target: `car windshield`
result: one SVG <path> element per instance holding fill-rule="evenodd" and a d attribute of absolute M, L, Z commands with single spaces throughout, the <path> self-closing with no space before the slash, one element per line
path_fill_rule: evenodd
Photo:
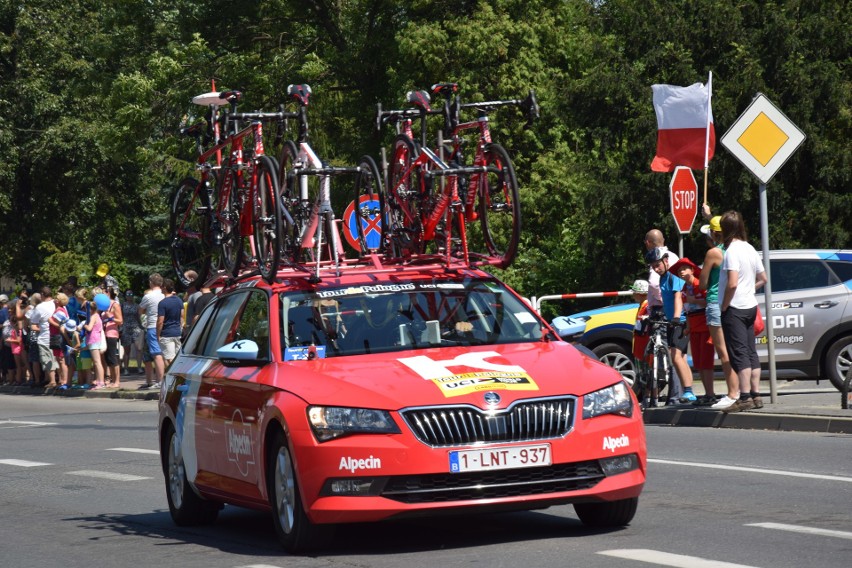
<path fill-rule="evenodd" d="M 286 292 L 281 294 L 281 341 L 285 359 L 298 359 L 310 356 L 331 357 L 455 345 L 464 346 L 539 341 L 542 337 L 541 324 L 529 307 L 495 280 L 470 279 L 462 280 L 437 280 L 379 284 L 321 290 L 314 292 Z"/>

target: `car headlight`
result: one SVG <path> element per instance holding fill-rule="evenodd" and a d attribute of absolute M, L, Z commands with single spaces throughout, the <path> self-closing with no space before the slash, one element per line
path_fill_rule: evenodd
<path fill-rule="evenodd" d="M 633 402 L 627 385 L 624 381 L 620 381 L 612 386 L 584 395 L 583 400 L 583 418 L 585 419 L 607 414 L 617 414 L 628 417 L 632 416 L 633 408 Z"/>
<path fill-rule="evenodd" d="M 388 434 L 401 433 L 388 411 L 360 408 L 312 406 L 308 408 L 309 421 L 314 434 L 318 441 L 323 442 L 344 436 L 357 433 Z"/>

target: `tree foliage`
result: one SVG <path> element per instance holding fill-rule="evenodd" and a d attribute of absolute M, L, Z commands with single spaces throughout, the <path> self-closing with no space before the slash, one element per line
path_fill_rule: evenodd
<path fill-rule="evenodd" d="M 366 152 L 376 157 L 393 134 L 375 129 L 375 104 L 402 107 L 404 92 L 442 81 L 458 82 L 467 101 L 522 97 L 533 87 L 542 106 L 542 118 L 528 130 L 518 112 L 508 109 L 492 115 L 492 135 L 512 152 L 521 185 L 524 230 L 520 258 L 500 275 L 526 295 L 621 288 L 644 271 L 641 261 L 642 235 L 653 226 L 663 229 L 671 246 L 678 241 L 668 204 L 669 175 L 649 172 L 657 135 L 649 85 L 704 83 L 712 70 L 714 118 L 719 137 L 761 91 L 807 134 L 806 142 L 768 185 L 771 247 L 852 248 L 850 109 L 849 41 L 850 13 L 846 1 L 666 0 L 413 0 L 247 0 L 243 2 L 172 0 L 0 0 L 0 229 L 4 234 L 0 270 L 13 275 L 54 279 L 46 267 L 69 254 L 80 271 L 109 259 L 138 286 L 149 270 L 168 270 L 165 203 L 174 183 L 193 171 L 193 144 L 177 135 L 180 122 L 204 113 L 188 100 L 215 85 L 245 92 L 244 109 L 276 108 L 290 83 L 310 83 L 314 92 L 310 113 L 312 145 L 330 163 L 348 164 Z M 715 211 L 742 210 L 754 237 L 758 234 L 758 183 L 719 145 L 709 170 L 709 200 Z M 701 258 L 701 243 L 688 237 L 686 254 Z"/>

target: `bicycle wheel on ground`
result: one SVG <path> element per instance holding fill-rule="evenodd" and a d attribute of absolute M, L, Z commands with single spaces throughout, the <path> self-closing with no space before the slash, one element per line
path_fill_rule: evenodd
<path fill-rule="evenodd" d="M 419 180 L 417 175 L 412 175 L 411 166 L 417 152 L 416 144 L 403 134 L 395 137 L 388 175 L 388 181 L 385 191 L 385 204 L 387 208 L 387 226 L 384 238 L 392 256 L 401 257 L 420 253 L 422 249 L 421 237 L 422 233 L 420 210 Z"/>
<path fill-rule="evenodd" d="M 506 150 L 498 144 L 492 143 L 485 146 L 485 159 L 488 172 L 478 176 L 478 212 L 480 219 L 483 239 L 489 255 L 497 259 L 496 266 L 502 268 L 509 266 L 516 254 L 520 237 L 521 217 L 518 186 L 512 162 Z"/>
<path fill-rule="evenodd" d="M 669 377 L 672 370 L 671 365 L 668 359 L 668 354 L 664 352 L 656 352 L 655 357 L 653 371 L 657 395 L 661 399 L 664 394 L 669 397 L 673 394 L 671 388 L 667 389 L 666 387 L 669 386 Z"/>
<path fill-rule="evenodd" d="M 207 278 L 211 262 L 209 247 L 209 216 L 210 212 L 209 197 L 205 184 L 193 178 L 187 178 L 177 187 L 172 196 L 170 204 L 170 254 L 177 278 L 184 287 L 196 286 Z M 194 279 L 190 276 L 193 272 L 197 275 Z"/>
<path fill-rule="evenodd" d="M 254 223 L 254 245 L 259 269 L 262 276 L 266 281 L 272 283 L 276 277 L 281 257 L 281 248 L 283 224 L 282 219 L 282 210 L 279 204 L 279 194 L 277 174 L 277 166 L 272 158 L 262 155 L 258 160 L 256 176 L 257 184 L 255 200 Z"/>
<path fill-rule="evenodd" d="M 380 250 L 383 239 L 382 232 L 384 228 L 384 198 L 380 172 L 373 158 L 365 155 L 358 161 L 359 172 L 356 179 L 355 190 L 355 222 L 359 246 L 361 255 Z"/>

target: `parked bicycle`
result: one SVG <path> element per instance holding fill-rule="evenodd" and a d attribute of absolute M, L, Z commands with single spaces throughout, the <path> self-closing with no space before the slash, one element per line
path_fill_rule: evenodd
<path fill-rule="evenodd" d="M 221 120 L 228 135 L 198 155 L 196 167 L 201 177 L 184 180 L 172 197 L 170 219 L 172 261 L 178 277 L 185 286 L 190 286 L 206 279 L 214 262 L 212 257 L 218 251 L 217 268 L 220 262 L 226 272 L 235 277 L 248 266 L 256 266 L 263 277 L 270 282 L 277 272 L 280 260 L 281 238 L 289 219 L 278 201 L 278 176 L 275 161 L 264 154 L 262 125 L 264 121 L 283 122 L 287 116 L 283 111 L 274 113 L 236 113 L 241 95 L 239 91 L 218 92 L 219 99 L 228 103 L 230 111 L 217 118 L 218 111 L 215 93 L 211 93 L 195 103 L 210 105 L 213 121 Z M 226 155 L 220 166 L 210 159 L 225 151 Z M 199 276 L 191 282 L 185 275 L 190 268 Z M 242 121 L 249 121 L 249 125 L 241 129 Z M 219 168 L 219 176 L 213 175 Z"/>
<path fill-rule="evenodd" d="M 359 195 L 378 195 L 382 192 L 379 170 L 371 156 L 363 156 L 356 167 L 331 167 L 320 159 L 308 142 L 307 108 L 310 102 L 311 90 L 309 84 L 288 85 L 287 94 L 298 103 L 298 110 L 294 115 L 298 121 L 298 136 L 296 141 L 285 141 L 280 155 L 279 170 L 281 205 L 292 214 L 293 225 L 282 246 L 288 259 L 297 264 L 304 262 L 314 263 L 318 275 L 322 262 L 329 262 L 336 267 L 345 256 L 332 204 L 331 183 L 332 177 L 344 174 L 356 174 L 355 192 L 359 231 L 363 232 L 362 223 L 369 222 L 371 215 L 369 207 L 361 208 L 358 199 Z M 361 253 L 367 253 L 366 239 L 361 237 Z"/>
<path fill-rule="evenodd" d="M 644 324 L 645 330 L 650 336 L 642 358 L 638 363 L 634 381 L 632 387 L 642 408 L 656 407 L 661 400 L 672 399 L 677 393 L 678 388 L 674 380 L 674 371 L 667 339 L 669 331 L 684 333 L 684 325 L 672 323 L 664 319 L 649 319 Z"/>

